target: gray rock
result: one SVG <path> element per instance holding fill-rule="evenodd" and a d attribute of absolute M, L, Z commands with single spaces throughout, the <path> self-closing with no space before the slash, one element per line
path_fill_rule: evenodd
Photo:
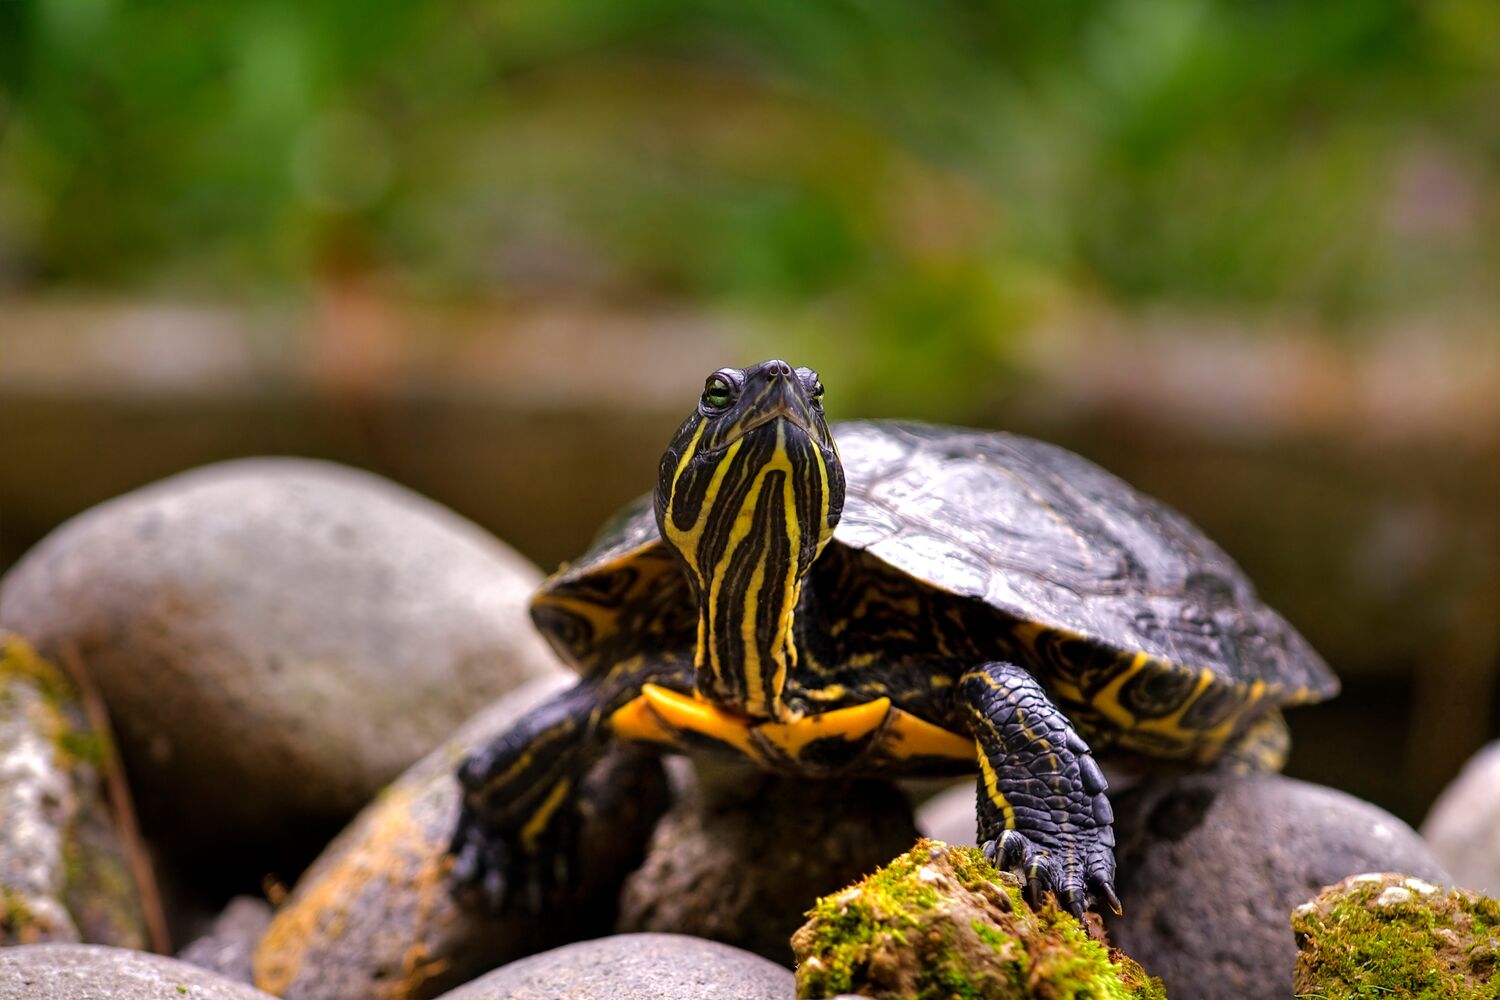
<path fill-rule="evenodd" d="M 139 951 L 103 946 L 53 943 L 0 949 L 0 996 L 14 1000 L 185 1000 L 273 1000 L 268 994 L 178 960 Z"/>
<path fill-rule="evenodd" d="M 272 908 L 268 902 L 257 897 L 243 896 L 232 899 L 215 921 L 208 933 L 198 938 L 180 950 L 177 957 L 181 960 L 215 972 L 231 980 L 248 984 L 253 982 L 252 959 L 256 946 L 272 919 Z"/>
<path fill-rule="evenodd" d="M 365 472 L 300 459 L 250 459 L 196 469 L 107 502 L 76 517 L 39 543 L 0 583 L 0 623 L 30 638 L 45 652 L 73 643 L 106 698 L 148 833 L 174 844 L 267 840 L 340 824 L 391 778 L 436 744 L 475 709 L 529 678 L 558 669 L 526 617 L 526 602 L 540 575 L 531 565 L 477 527 L 414 493 Z"/>
<path fill-rule="evenodd" d="M 682 933 L 735 945 L 787 966 L 793 962 L 790 939 L 817 898 L 842 888 L 910 849 L 917 836 L 906 797 L 892 785 L 875 781 L 807 781 L 706 762 L 699 762 L 696 781 L 685 780 L 673 807 L 657 826 L 645 863 L 629 877 L 620 900 L 619 930 Z M 690 769 L 675 769 L 674 777 L 695 773 Z"/>
<path fill-rule="evenodd" d="M 966 781 L 939 792 L 920 805 L 915 814 L 916 825 L 922 836 L 957 846 L 976 846 L 977 830 L 976 805 L 976 789 L 973 781 Z"/>
<path fill-rule="evenodd" d="M 573 679 L 558 677 L 536 680 L 489 707 L 384 791 L 329 847 L 301 879 L 259 943 L 254 959 L 256 985 L 288 1000 L 424 1000 L 504 963 L 547 948 L 608 932 L 615 917 L 615 903 L 624 875 L 640 863 L 651 828 L 667 804 L 667 792 L 658 761 L 622 749 L 604 759 L 587 778 L 587 793 L 595 810 L 583 825 L 581 853 L 586 862 L 577 891 L 538 917 L 518 909 L 501 917 L 459 904 L 453 896 L 446 850 L 458 814 L 460 791 L 453 772 L 459 760 Z"/>
<path fill-rule="evenodd" d="M 1341 792 L 1276 775 L 1196 774 L 1141 786 L 1115 798 L 1119 894 L 1125 914 L 1104 921 L 1112 942 L 1165 982 L 1168 995 L 1207 1000 L 1284 1000 L 1290 993 L 1297 948 L 1288 928 L 1291 910 L 1352 873 L 1396 871 L 1441 884 L 1450 878 L 1413 830 L 1379 808 Z"/>
<path fill-rule="evenodd" d="M 1490 896 L 1500 896 L 1500 740 L 1480 749 L 1435 801 L 1421 827 L 1421 833 L 1438 859 L 1452 874 L 1457 884 Z"/>
<path fill-rule="evenodd" d="M 90 728 L 73 686 L 56 666 L 40 658 L 17 636 L 0 630 L 0 946 L 58 941 L 102 943 L 142 949 L 148 942 L 146 917 L 123 842 L 113 823 L 104 796 L 102 768 L 108 763 L 109 744 Z"/>
<path fill-rule="evenodd" d="M 787 970 L 761 957 L 724 944 L 682 935 L 649 933 L 619 935 L 565 946 L 512 963 L 442 996 L 442 1000 L 711 1000 L 791 1000 L 795 992 L 793 975 Z"/>

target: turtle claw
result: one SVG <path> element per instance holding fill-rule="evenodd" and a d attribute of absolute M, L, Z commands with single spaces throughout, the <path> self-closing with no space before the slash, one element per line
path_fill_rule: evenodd
<path fill-rule="evenodd" d="M 1105 903 L 1117 917 L 1123 914 L 1122 906 L 1111 882 L 1107 880 L 1091 880 L 1094 892 L 1096 898 Z"/>
<path fill-rule="evenodd" d="M 1113 886 L 1114 862 L 1111 851 L 1097 830 L 1081 838 L 1082 843 L 1073 842 L 1053 847 L 1042 846 L 1017 830 L 1011 829 L 1002 832 L 999 838 L 982 844 L 983 855 L 999 868 L 1021 874 L 1024 879 L 1023 896 L 1033 908 L 1040 908 L 1048 895 L 1053 896 L 1059 906 L 1081 921 L 1096 900 L 1105 904 L 1118 915 L 1122 910 Z"/>

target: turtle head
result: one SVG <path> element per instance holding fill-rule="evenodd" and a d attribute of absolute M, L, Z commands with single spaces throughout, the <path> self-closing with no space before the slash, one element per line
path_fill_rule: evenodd
<path fill-rule="evenodd" d="M 780 701 L 788 670 L 797 663 L 791 623 L 804 577 L 837 525 L 844 499 L 843 471 L 822 409 L 822 386 L 815 371 L 772 360 L 743 369 L 723 368 L 710 375 L 695 408 L 678 430 L 662 458 L 655 493 L 655 512 L 662 537 L 683 562 L 699 604 L 698 688 L 707 698 L 757 717 L 784 718 L 791 710 Z"/>

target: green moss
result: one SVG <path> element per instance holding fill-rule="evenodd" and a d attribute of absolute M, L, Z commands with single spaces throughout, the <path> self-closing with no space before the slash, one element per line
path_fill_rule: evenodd
<path fill-rule="evenodd" d="M 1492 1000 L 1497 995 L 1491 982 L 1500 963 L 1500 902 L 1460 890 L 1423 891 L 1401 876 L 1362 877 L 1346 880 L 1294 913 L 1292 923 L 1300 948 L 1296 983 L 1300 996 L 1355 997 L 1398 996 L 1415 1000 Z"/>
<path fill-rule="evenodd" d="M 108 759 L 111 749 L 109 742 L 103 735 L 79 730 L 69 729 L 59 734 L 56 741 L 60 750 L 73 760 L 100 766 Z"/>
<path fill-rule="evenodd" d="M 0 687 L 4 681 L 19 677 L 32 681 L 50 703 L 59 706 L 76 702 L 77 698 L 72 685 L 65 676 L 56 666 L 41 658 L 25 640 L 15 633 L 0 631 Z"/>
<path fill-rule="evenodd" d="M 20 931 L 32 922 L 32 914 L 23 897 L 8 887 L 0 886 L 0 940 L 15 940 Z"/>
<path fill-rule="evenodd" d="M 980 940 L 998 952 L 1003 951 L 1005 946 L 1011 939 L 998 929 L 977 918 L 971 921 L 971 927 Z"/>
<path fill-rule="evenodd" d="M 0 693 L 7 690 L 6 681 L 18 678 L 25 680 L 40 694 L 47 710 L 43 728 L 62 756 L 61 765 L 70 768 L 81 764 L 102 768 L 115 752 L 108 735 L 94 732 L 85 725 L 77 694 L 71 682 L 57 666 L 39 656 L 25 640 L 13 633 L 0 631 Z"/>
<path fill-rule="evenodd" d="M 938 900 L 937 893 L 914 877 L 920 865 L 912 852 L 897 859 L 850 890 L 820 899 L 809 914 L 816 929 L 811 948 L 816 954 L 829 956 L 825 970 L 811 974 L 809 989 L 821 990 L 825 996 L 848 991 L 853 975 L 852 957 L 873 946 L 877 935 L 887 935 L 900 944 L 907 944 L 906 931 L 918 925 L 915 913 L 932 908 Z M 856 905 L 851 905 L 850 893 L 857 891 L 861 896 Z"/>
<path fill-rule="evenodd" d="M 1004 1000 L 1036 997 L 1045 1000 L 1165 1000 L 1160 983 L 1145 976 L 1137 966 L 1091 939 L 1077 921 L 1051 904 L 1035 913 L 1025 904 L 1018 881 L 997 871 L 978 850 L 920 840 L 916 847 L 861 883 L 818 901 L 792 943 L 799 957 L 798 996 L 815 997 L 850 992 L 931 1000 Z"/>

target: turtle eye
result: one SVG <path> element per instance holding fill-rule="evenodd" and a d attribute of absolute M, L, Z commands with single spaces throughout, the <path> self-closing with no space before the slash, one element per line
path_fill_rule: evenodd
<path fill-rule="evenodd" d="M 811 392 L 811 398 L 815 406 L 821 409 L 824 392 L 824 387 L 820 380 L 814 383 Z"/>
<path fill-rule="evenodd" d="M 714 410 L 722 409 L 728 406 L 732 399 L 733 389 L 728 380 L 718 375 L 713 375 L 707 381 L 701 398 L 704 406 Z"/>

